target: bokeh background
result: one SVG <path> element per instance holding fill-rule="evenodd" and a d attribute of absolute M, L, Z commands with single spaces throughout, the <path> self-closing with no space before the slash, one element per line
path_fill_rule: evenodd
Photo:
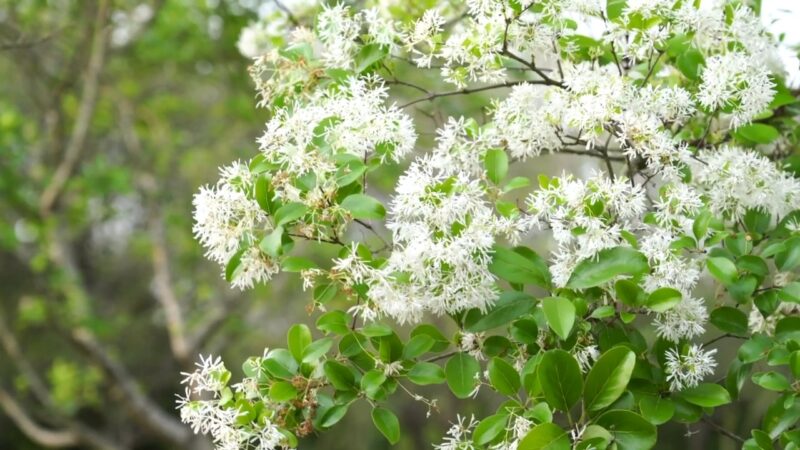
<path fill-rule="evenodd" d="M 268 347 L 282 346 L 289 323 L 315 320 L 305 312 L 310 301 L 296 276 L 279 276 L 272 284 L 246 292 L 231 290 L 220 276 L 218 267 L 204 259 L 191 234 L 191 198 L 198 186 L 215 181 L 219 164 L 252 156 L 267 113 L 255 107 L 254 91 L 246 72 L 248 61 L 235 50 L 239 31 L 262 12 L 269 0 L 0 0 L 0 449 L 85 448 L 114 449 L 209 449 L 211 444 L 181 425 L 173 405 L 182 371 L 190 370 L 198 353 L 221 354 L 238 377 L 238 363 Z M 484 414 L 497 400 L 485 394 L 473 402 L 461 402 L 439 389 L 423 391 L 439 400 L 440 411 L 427 418 L 425 406 L 400 397 L 394 405 L 405 433 L 397 449 L 423 449 L 438 441 L 458 412 Z M 301 449 L 359 450 L 388 448 L 370 422 L 368 411 L 356 409 L 331 433 L 301 443 Z M 786 56 L 794 83 L 798 81 L 795 43 L 800 40 L 800 2 L 793 0 L 763 0 L 764 19 L 775 24 L 776 33 L 786 33 Z M 661 428 L 662 449 L 733 449 L 734 444 L 703 426 Z M 748 430 L 769 400 L 747 397 L 742 405 L 720 410 L 717 421 L 738 430 Z M 587 174 L 592 167 L 567 155 L 546 156 L 514 170 L 530 175 L 539 172 L 555 174 L 564 169 Z M 450 101 L 445 113 L 480 115 L 487 97 Z M 422 147 L 431 141 L 434 124 L 418 113 Z M 394 94 L 412 96 L 413 92 L 398 90 Z M 435 87 L 434 77 L 421 81 Z M 382 184 L 388 194 L 392 181 Z"/>

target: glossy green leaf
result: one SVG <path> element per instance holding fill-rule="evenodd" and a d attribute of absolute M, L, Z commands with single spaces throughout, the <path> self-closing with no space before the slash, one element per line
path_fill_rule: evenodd
<path fill-rule="evenodd" d="M 476 426 L 471 438 L 475 444 L 479 446 L 484 446 L 492 441 L 505 431 L 506 424 L 508 423 L 508 415 L 504 414 L 495 414 L 484 419 Z"/>
<path fill-rule="evenodd" d="M 303 359 L 304 351 L 312 342 L 311 330 L 305 324 L 295 324 L 287 331 L 287 342 L 289 350 L 292 354 L 296 361 L 301 362 Z"/>
<path fill-rule="evenodd" d="M 518 444 L 517 450 L 570 450 L 571 444 L 568 433 L 557 425 L 552 423 L 543 423 L 532 428 Z"/>
<path fill-rule="evenodd" d="M 523 284 L 529 284 L 547 288 L 550 284 L 550 274 L 546 261 L 537 254 L 529 249 L 525 249 L 521 252 L 512 250 L 498 245 L 493 246 L 493 259 L 489 266 L 489 270 L 498 277 L 512 283 Z"/>
<path fill-rule="evenodd" d="M 424 385 L 439 384 L 445 381 L 446 377 L 445 372 L 439 365 L 429 362 L 418 362 L 410 369 L 407 375 L 408 379 L 415 384 L 420 385 Z"/>
<path fill-rule="evenodd" d="M 399 442 L 400 438 L 400 428 L 399 421 L 393 412 L 385 408 L 380 407 L 373 409 L 371 414 L 374 425 L 384 436 L 391 444 L 395 444 Z"/>
<path fill-rule="evenodd" d="M 484 166 L 486 170 L 487 177 L 495 184 L 499 184 L 506 176 L 508 172 L 509 164 L 508 157 L 504 150 L 500 149 L 490 149 L 486 151 L 484 158 Z"/>
<path fill-rule="evenodd" d="M 703 383 L 693 387 L 680 391 L 680 396 L 689 403 L 704 407 L 715 407 L 727 404 L 731 402 L 731 398 L 729 392 L 723 387 L 717 384 L 711 383 Z"/>
<path fill-rule="evenodd" d="M 634 369 L 636 361 L 635 353 L 627 347 L 617 346 L 603 353 L 593 365 L 587 376 L 583 394 L 584 404 L 588 411 L 598 411 L 610 405 L 620 397 L 627 387 Z"/>
<path fill-rule="evenodd" d="M 354 194 L 347 197 L 342 201 L 341 206 L 345 210 L 349 211 L 353 218 L 358 219 L 372 220 L 373 219 L 381 219 L 385 217 L 385 208 L 381 202 L 374 198 L 365 194 Z"/>
<path fill-rule="evenodd" d="M 572 302 L 567 299 L 559 297 L 548 297 L 541 300 L 542 304 L 542 308 L 549 327 L 562 339 L 567 339 L 575 322 L 575 307 Z"/>
<path fill-rule="evenodd" d="M 612 410 L 604 413 L 596 419 L 596 424 L 608 430 L 613 436 L 618 450 L 647 450 L 655 446 L 657 439 L 657 432 L 655 426 L 641 416 L 631 411 L 623 410 Z"/>
<path fill-rule="evenodd" d="M 722 257 L 710 257 L 707 261 L 707 266 L 709 271 L 716 279 L 724 284 L 730 284 L 737 278 L 737 269 L 734 263 L 729 259 Z"/>
<path fill-rule="evenodd" d="M 476 376 L 480 370 L 480 366 L 477 360 L 472 356 L 463 352 L 456 354 L 449 359 L 445 367 L 445 372 L 447 384 L 450 389 L 457 398 L 466 398 L 470 396 L 477 384 Z"/>
<path fill-rule="evenodd" d="M 503 359 L 498 357 L 494 357 L 490 361 L 488 366 L 489 380 L 492 386 L 499 392 L 508 396 L 515 396 L 521 387 L 521 382 L 517 370 L 509 363 Z"/>
<path fill-rule="evenodd" d="M 649 266 L 646 257 L 631 247 L 615 247 L 600 251 L 595 257 L 586 259 L 578 264 L 568 282 L 567 287 L 574 289 L 584 289 L 602 284 L 622 275 L 629 275 L 634 276 L 643 274 L 649 271 Z"/>
<path fill-rule="evenodd" d="M 505 325 L 533 311 L 536 305 L 534 298 L 524 293 L 516 291 L 508 291 L 502 293 L 491 309 L 484 314 L 480 315 L 474 322 L 467 324 L 466 330 L 472 332 L 482 332 Z"/>
<path fill-rule="evenodd" d="M 660 313 L 664 312 L 679 304 L 682 300 L 682 296 L 681 292 L 675 289 L 667 287 L 664 287 L 657 289 L 650 294 L 646 302 L 646 306 L 651 310 Z"/>
<path fill-rule="evenodd" d="M 552 407 L 564 411 L 569 410 L 579 399 L 583 390 L 583 378 L 578 363 L 572 355 L 564 350 L 557 349 L 546 352 L 542 357 L 538 369 L 538 377 L 546 400 Z"/>

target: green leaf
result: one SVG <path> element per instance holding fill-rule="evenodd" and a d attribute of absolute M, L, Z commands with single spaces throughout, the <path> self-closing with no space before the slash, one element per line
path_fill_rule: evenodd
<path fill-rule="evenodd" d="M 636 363 L 635 353 L 627 347 L 619 346 L 611 349 L 601 355 L 592 367 L 587 376 L 584 391 L 584 404 L 588 411 L 598 411 L 610 405 L 619 398 L 626 389 Z"/>
<path fill-rule="evenodd" d="M 289 400 L 294 399 L 297 395 L 298 391 L 290 382 L 284 381 L 275 381 L 270 387 L 269 391 L 269 395 L 270 399 L 276 402 L 285 402 Z"/>
<path fill-rule="evenodd" d="M 572 355 L 564 350 L 557 349 L 548 351 L 542 357 L 538 369 L 538 375 L 544 396 L 551 407 L 567 412 L 580 398 L 583 388 L 583 380 L 578 363 Z"/>
<path fill-rule="evenodd" d="M 710 315 L 710 322 L 720 330 L 729 333 L 740 335 L 746 335 L 748 331 L 748 319 L 745 313 L 735 308 L 727 306 L 722 306 L 713 310 Z"/>
<path fill-rule="evenodd" d="M 663 398 L 655 396 L 644 396 L 639 403 L 641 415 L 655 425 L 660 425 L 666 423 L 673 417 L 675 410 L 675 404 L 668 398 Z"/>
<path fill-rule="evenodd" d="M 709 226 L 711 222 L 712 218 L 711 212 L 707 210 L 703 210 L 702 212 L 697 215 L 694 221 L 692 226 L 693 234 L 696 240 L 699 241 L 705 237 L 708 231 Z"/>
<path fill-rule="evenodd" d="M 347 367 L 342 364 L 335 361 L 329 360 L 324 364 L 323 369 L 328 380 L 337 390 L 349 390 L 355 387 L 355 378 L 352 371 Z"/>
<path fill-rule="evenodd" d="M 663 287 L 652 292 L 647 299 L 646 306 L 651 310 L 660 313 L 664 312 L 679 304 L 682 300 L 682 296 L 681 292 L 673 288 Z"/>
<path fill-rule="evenodd" d="M 457 398 L 468 398 L 475 388 L 477 381 L 475 377 L 480 372 L 480 366 L 477 360 L 471 355 L 464 353 L 457 353 L 449 359 L 445 367 L 446 380 L 449 388 Z"/>
<path fill-rule="evenodd" d="M 294 256 L 288 256 L 281 261 L 281 269 L 285 272 L 299 272 L 310 269 L 318 267 L 316 263 L 307 258 Z"/>
<path fill-rule="evenodd" d="M 301 362 L 303 359 L 304 351 L 312 342 L 311 330 L 305 324 L 295 324 L 288 330 L 287 337 L 287 342 L 289 350 L 297 362 Z"/>
<path fill-rule="evenodd" d="M 408 379 L 415 384 L 420 385 L 440 384 L 446 380 L 446 376 L 444 370 L 439 365 L 428 362 L 418 362 L 410 369 L 407 375 Z"/>
<path fill-rule="evenodd" d="M 381 219 L 385 217 L 386 210 L 381 202 L 374 198 L 365 194 L 354 194 L 347 197 L 342 201 L 341 206 L 344 209 L 350 212 L 353 218 L 369 220 L 374 219 Z"/>
<path fill-rule="evenodd" d="M 506 176 L 508 172 L 509 164 L 508 157 L 504 150 L 500 149 L 490 149 L 486 151 L 484 158 L 484 164 L 488 178 L 496 185 L 500 183 Z"/>
<path fill-rule="evenodd" d="M 361 388 L 370 399 L 374 399 L 383 384 L 387 379 L 386 375 L 380 370 L 372 370 L 365 373 L 362 377 L 360 383 Z"/>
<path fill-rule="evenodd" d="M 618 450 L 646 450 L 654 447 L 657 440 L 657 434 L 656 427 L 641 416 L 631 411 L 623 410 L 612 410 L 604 413 L 597 419 L 596 424 L 608 430 L 613 436 Z"/>
<path fill-rule="evenodd" d="M 379 407 L 374 409 L 371 414 L 373 422 L 376 427 L 392 445 L 396 444 L 400 439 L 400 429 L 399 422 L 394 413 L 387 409 Z"/>
<path fill-rule="evenodd" d="M 635 307 L 641 305 L 645 300 L 645 293 L 638 284 L 630 280 L 618 280 L 615 284 L 615 292 L 618 300 L 619 300 L 626 305 Z"/>
<path fill-rule="evenodd" d="M 355 59 L 356 73 L 363 73 L 366 71 L 376 63 L 386 57 L 388 53 L 388 47 L 372 43 L 363 46 L 360 50 Z"/>
<path fill-rule="evenodd" d="M 552 423 L 543 423 L 531 429 L 519 443 L 517 450 L 570 450 L 571 444 L 568 433 L 557 425 Z"/>
<path fill-rule="evenodd" d="M 567 284 L 567 288 L 578 289 L 585 289 L 605 283 L 620 275 L 639 275 L 649 271 L 649 266 L 646 257 L 639 252 L 629 247 L 616 247 L 600 251 L 595 257 L 585 259 L 579 263 L 573 272 Z"/>
<path fill-rule="evenodd" d="M 612 21 L 620 17 L 622 13 L 627 5 L 627 0 L 607 0 L 606 5 L 607 18 Z"/>
<path fill-rule="evenodd" d="M 790 383 L 784 375 L 774 371 L 767 371 L 769 372 L 764 372 L 753 374 L 752 378 L 752 382 L 768 390 L 780 392 L 788 390 L 791 386 Z"/>
<path fill-rule="evenodd" d="M 739 348 L 737 355 L 738 359 L 745 363 L 752 363 L 762 359 L 767 356 L 767 353 L 773 348 L 774 344 L 772 340 L 762 335 L 754 335 Z"/>
<path fill-rule="evenodd" d="M 320 426 L 323 428 L 329 428 L 336 424 L 343 418 L 346 413 L 348 409 L 348 405 L 336 405 L 322 413 L 322 417 L 320 421 Z"/>
<path fill-rule="evenodd" d="M 495 414 L 484 419 L 477 425 L 473 433 L 472 438 L 474 443 L 479 446 L 483 446 L 489 443 L 501 434 L 505 429 L 508 419 L 508 415 L 504 414 Z"/>
<path fill-rule="evenodd" d="M 273 230 L 262 239 L 259 244 L 260 250 L 272 257 L 278 257 L 282 253 L 283 235 L 283 227 L 279 226 Z"/>
<path fill-rule="evenodd" d="M 330 349 L 333 343 L 333 340 L 329 338 L 325 338 L 313 342 L 305 348 L 303 352 L 302 363 L 312 363 L 316 361 Z"/>
<path fill-rule="evenodd" d="M 508 396 L 515 396 L 521 387 L 521 382 L 517 371 L 513 366 L 503 359 L 498 357 L 494 357 L 490 361 L 488 366 L 489 380 L 492 386 L 499 392 Z"/>
<path fill-rule="evenodd" d="M 241 249 L 234 254 L 227 263 L 225 269 L 225 277 L 226 281 L 230 282 L 232 281 L 241 261 L 241 257 L 245 250 L 246 249 Z"/>
<path fill-rule="evenodd" d="M 430 350 L 433 352 L 440 352 L 448 348 L 450 344 L 449 340 L 445 337 L 437 327 L 430 324 L 420 324 L 411 331 L 410 335 L 412 338 L 419 335 L 426 335 L 434 339 L 435 343 L 434 347 Z"/>
<path fill-rule="evenodd" d="M 434 339 L 427 335 L 422 334 L 412 337 L 407 343 L 403 352 L 403 357 L 406 359 L 413 359 L 431 350 L 436 343 Z"/>
<path fill-rule="evenodd" d="M 274 378 L 290 379 L 297 373 L 298 365 L 292 354 L 287 349 L 274 349 L 268 353 L 267 357 L 262 361 L 262 367 Z"/>
<path fill-rule="evenodd" d="M 542 308 L 549 327 L 562 339 L 566 340 L 571 331 L 575 321 L 575 307 L 572 302 L 564 298 L 558 297 L 548 297 L 541 300 L 542 304 Z"/>
<path fill-rule="evenodd" d="M 515 291 L 510 291 L 502 293 L 495 304 L 487 313 L 465 327 L 468 332 L 483 332 L 506 324 L 516 319 L 533 311 L 535 304 L 534 298 L 521 292 Z"/>
<path fill-rule="evenodd" d="M 724 284 L 730 284 L 737 278 L 737 269 L 735 265 L 731 260 L 724 257 L 710 257 L 707 261 L 707 266 L 710 273 L 718 280 Z"/>
<path fill-rule="evenodd" d="M 287 224 L 296 220 L 303 216 L 308 210 L 307 206 L 298 202 L 294 202 L 283 205 L 275 213 L 274 218 L 275 226 L 278 227 Z"/>
<path fill-rule="evenodd" d="M 700 67 L 705 64 L 704 56 L 696 49 L 692 47 L 689 47 L 676 58 L 676 66 L 681 72 L 684 75 L 691 80 L 697 80 L 700 76 Z"/>
<path fill-rule="evenodd" d="M 717 384 L 711 383 L 703 383 L 693 387 L 685 389 L 680 392 L 680 396 L 689 403 L 704 407 L 715 407 L 727 404 L 731 402 L 731 398 L 729 392 L 723 387 Z"/>
<path fill-rule="evenodd" d="M 767 144 L 772 142 L 780 136 L 780 132 L 773 126 L 761 123 L 753 123 L 748 125 L 744 125 L 735 130 L 734 135 L 738 138 L 746 140 L 756 144 Z"/>
<path fill-rule="evenodd" d="M 498 245 L 493 246 L 493 259 L 489 266 L 490 272 L 502 279 L 517 284 L 530 284 L 546 288 L 550 286 L 550 274 L 546 261 L 533 251 L 529 249 L 515 251 Z"/>
<path fill-rule="evenodd" d="M 348 317 L 346 313 L 338 310 L 334 310 L 320 316 L 316 323 L 316 327 L 321 331 L 328 333 L 333 333 L 342 335 L 346 334 L 350 331 L 348 325 Z"/>
<path fill-rule="evenodd" d="M 784 271 L 789 271 L 800 264 L 800 237 L 793 237 L 785 241 L 786 249 L 775 256 L 775 263 L 779 270 Z"/>

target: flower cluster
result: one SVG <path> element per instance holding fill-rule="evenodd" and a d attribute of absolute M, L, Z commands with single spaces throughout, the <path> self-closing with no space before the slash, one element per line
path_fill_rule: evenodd
<path fill-rule="evenodd" d="M 252 288 L 254 284 L 268 281 L 278 270 L 277 264 L 268 256 L 262 253 L 257 246 L 259 238 L 257 232 L 270 229 L 266 214 L 252 197 L 254 179 L 247 166 L 239 162 L 220 168 L 221 177 L 216 185 L 202 188 L 193 200 L 195 222 L 193 230 L 199 242 L 207 249 L 206 256 L 225 267 L 232 258 L 238 255 L 241 261 L 238 268 L 230 278 L 233 285 L 242 289 Z"/>
<path fill-rule="evenodd" d="M 553 238 L 558 245 L 550 270 L 553 275 L 553 281 L 558 286 L 564 286 L 578 263 L 597 254 L 601 250 L 621 245 L 625 242 L 624 233 L 637 228 L 641 217 L 646 207 L 644 192 L 624 178 L 611 180 L 602 174 L 598 174 L 587 180 L 580 180 L 568 175 L 548 180 L 528 198 L 528 207 L 532 215 L 526 219 L 532 221 L 541 227 L 547 225 L 552 232 Z"/>
<path fill-rule="evenodd" d="M 714 357 L 717 351 L 716 349 L 705 351 L 698 345 L 692 344 L 684 353 L 676 349 L 670 349 L 665 353 L 667 380 L 670 384 L 671 391 L 679 391 L 683 389 L 696 386 L 707 376 L 713 374 L 717 364 Z"/>
<path fill-rule="evenodd" d="M 187 385 L 184 397 L 179 395 L 178 404 L 182 421 L 190 426 L 195 433 L 209 434 L 213 438 L 216 450 L 236 450 L 244 448 L 254 448 L 260 450 L 273 450 L 289 448 L 283 433 L 266 417 L 244 423 L 240 420 L 244 412 L 230 403 L 230 390 L 227 385 L 231 375 L 219 357 L 201 357 L 193 373 L 182 373 L 185 377 L 181 384 Z"/>

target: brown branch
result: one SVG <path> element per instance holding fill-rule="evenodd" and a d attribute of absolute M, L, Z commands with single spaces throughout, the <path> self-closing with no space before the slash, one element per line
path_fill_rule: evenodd
<path fill-rule="evenodd" d="M 745 443 L 745 439 L 726 429 L 722 426 L 713 421 L 707 417 L 703 417 L 702 420 L 705 423 L 711 426 L 714 430 L 723 435 L 741 444 Z"/>
<path fill-rule="evenodd" d="M 185 335 L 185 326 L 179 300 L 174 290 L 166 245 L 165 232 L 161 217 L 153 217 L 150 221 L 150 233 L 152 241 L 153 289 L 154 296 L 164 310 L 166 325 L 170 343 L 171 351 L 182 366 L 188 366 L 190 362 L 189 347 Z"/>
<path fill-rule="evenodd" d="M 106 26 L 109 0 L 100 0 L 94 23 L 94 34 L 92 40 L 89 59 L 84 79 L 81 98 L 72 133 L 67 143 L 63 157 L 49 183 L 45 188 L 39 200 L 39 212 L 44 216 L 49 213 L 58 199 L 78 163 L 87 139 L 98 96 L 100 74 L 104 65 L 109 30 Z"/>
<path fill-rule="evenodd" d="M 432 93 L 424 97 L 422 97 L 404 104 L 400 106 L 401 109 L 422 102 L 433 100 L 437 98 L 458 95 L 465 95 L 489 90 L 512 87 L 518 85 L 526 83 L 531 84 L 550 84 L 549 82 L 542 80 L 522 80 L 520 81 L 513 81 L 474 88 L 467 88 L 453 91 L 438 93 Z"/>
<path fill-rule="evenodd" d="M 186 447 L 193 437 L 189 430 L 173 416 L 163 411 L 153 400 L 146 396 L 124 366 L 115 361 L 101 346 L 87 330 L 77 329 L 68 334 L 68 338 L 91 359 L 95 361 L 112 380 L 121 393 L 125 404 L 136 421 L 157 435 L 179 447 Z"/>
<path fill-rule="evenodd" d="M 17 427 L 23 433 L 30 439 L 37 444 L 44 447 L 71 447 L 76 446 L 80 443 L 80 439 L 75 432 L 68 430 L 57 430 L 45 428 L 40 425 L 29 416 L 18 402 L 12 398 L 10 394 L 0 387 L 0 407 Z"/>

